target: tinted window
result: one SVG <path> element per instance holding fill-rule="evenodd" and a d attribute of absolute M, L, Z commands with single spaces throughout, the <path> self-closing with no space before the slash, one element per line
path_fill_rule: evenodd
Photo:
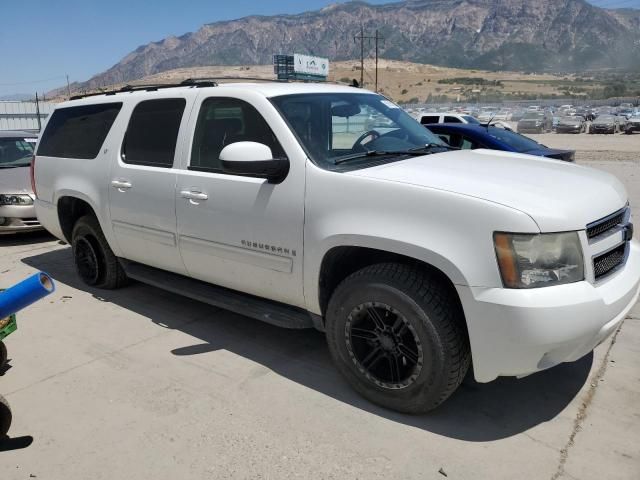
<path fill-rule="evenodd" d="M 434 124 L 439 123 L 439 116 L 424 116 L 421 118 L 421 122 L 424 126 L 424 124 Z"/>
<path fill-rule="evenodd" d="M 466 120 L 467 123 L 472 124 L 480 124 L 480 121 L 479 121 L 475 118 L 469 115 L 464 115 L 462 118 Z"/>
<path fill-rule="evenodd" d="M 445 116 L 444 118 L 444 122 L 447 123 L 463 123 L 457 117 L 449 116 Z"/>
<path fill-rule="evenodd" d="M 518 152 L 524 152 L 543 147 L 543 146 L 527 137 L 514 132 L 499 128 L 491 127 L 487 129 L 488 134 L 498 140 L 503 142 L 512 147 Z"/>
<path fill-rule="evenodd" d="M 221 162 L 219 156 L 224 147 L 232 143 L 247 141 L 260 143 L 268 146 L 271 150 L 274 158 L 284 158 L 285 154 L 272 131 L 264 119 L 253 106 L 242 100 L 227 98 L 209 98 L 203 102 L 198 118 L 191 156 L 190 169 L 210 171 L 222 171 Z"/>
<path fill-rule="evenodd" d="M 186 103 L 186 99 L 160 99 L 156 100 L 143 101 L 136 106 L 131 116 L 127 130 L 122 150 L 122 158 L 125 163 L 145 165 L 170 168 L 173 164 L 179 129 L 183 113 Z"/>
<path fill-rule="evenodd" d="M 41 156 L 72 158 L 92 159 L 97 156 L 123 103 L 108 103 L 65 108 L 56 110 L 49 121 L 41 139 L 37 154 Z"/>
<path fill-rule="evenodd" d="M 16 138 L 4 138 L 0 137 L 0 168 L 20 167 L 29 165 L 34 152 L 35 138 L 26 138 L 22 137 Z"/>

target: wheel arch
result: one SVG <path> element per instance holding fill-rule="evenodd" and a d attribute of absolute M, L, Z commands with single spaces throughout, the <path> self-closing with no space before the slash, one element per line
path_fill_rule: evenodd
<path fill-rule="evenodd" d="M 99 222 L 99 218 L 93 205 L 91 204 L 89 199 L 80 194 L 62 194 L 57 200 L 56 206 L 60 227 L 63 234 L 68 243 L 71 244 L 73 228 L 78 219 L 86 215 L 93 215 Z"/>
<path fill-rule="evenodd" d="M 373 242 L 369 243 L 360 241 L 336 245 L 332 246 L 325 251 L 319 264 L 318 272 L 308 298 L 318 314 L 324 316 L 330 298 L 332 293 L 341 281 L 351 274 L 360 269 L 373 264 L 391 262 L 418 266 L 432 273 L 442 279 L 459 303 L 461 302 L 454 284 L 466 284 L 465 278 L 461 271 L 447 259 L 436 253 L 409 245 L 377 245 Z"/>

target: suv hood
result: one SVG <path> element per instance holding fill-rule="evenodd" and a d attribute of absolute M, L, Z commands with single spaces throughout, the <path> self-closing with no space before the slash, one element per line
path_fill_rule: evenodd
<path fill-rule="evenodd" d="M 32 193 L 29 170 L 29 166 L 25 167 L 5 168 L 0 168 L 0 193 L 5 194 Z"/>
<path fill-rule="evenodd" d="M 516 209 L 526 213 L 536 222 L 542 232 L 582 230 L 590 223 L 623 208 L 627 201 L 626 191 L 620 181 L 608 173 L 570 163 L 527 155 L 481 149 L 472 151 L 467 150 L 442 153 L 418 157 L 366 169 L 353 171 L 347 174 L 446 191 L 482 199 Z"/>

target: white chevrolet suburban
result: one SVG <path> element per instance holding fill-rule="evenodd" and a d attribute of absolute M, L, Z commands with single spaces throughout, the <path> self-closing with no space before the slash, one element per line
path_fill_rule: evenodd
<path fill-rule="evenodd" d="M 633 238 L 625 188 L 613 176 L 596 170 L 552 160 L 488 150 L 453 151 L 387 98 L 356 88 L 331 85 L 279 83 L 226 83 L 191 81 L 176 87 L 139 87 L 72 100 L 57 106 L 40 139 L 32 166 L 37 216 L 47 230 L 71 245 L 78 274 L 90 286 L 116 289 L 132 278 L 283 327 L 325 330 L 332 359 L 351 385 L 367 399 L 389 408 L 410 413 L 426 412 L 443 402 L 458 386 L 472 363 L 475 380 L 486 383 L 500 376 L 522 376 L 581 358 L 611 334 L 637 301 L 640 288 L 640 248 Z"/>

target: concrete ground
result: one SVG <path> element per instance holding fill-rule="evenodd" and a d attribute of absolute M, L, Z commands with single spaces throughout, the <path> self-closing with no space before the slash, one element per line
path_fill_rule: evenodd
<path fill-rule="evenodd" d="M 55 294 L 19 314 L 19 330 L 7 339 L 11 361 L 0 381 L 0 389 L 11 402 L 15 414 L 10 440 L 0 444 L 0 479 L 219 479 L 280 478 L 349 479 L 640 479 L 640 309 L 637 305 L 616 335 L 583 359 L 522 379 L 501 379 L 485 385 L 468 381 L 441 407 L 429 415 L 413 417 L 394 413 L 371 405 L 355 394 L 333 368 L 321 333 L 283 330 L 140 284 L 116 291 L 99 291 L 85 287 L 74 274 L 69 248 L 43 234 L 0 239 L 0 286 L 8 286 L 38 269 L 50 272 L 58 282 Z M 602 152 L 581 143 L 580 136 L 545 135 L 542 143 L 578 148 L 578 161 L 613 172 L 627 184 L 636 218 L 640 218 L 640 135 L 634 151 L 616 151 L 613 142 Z"/>

